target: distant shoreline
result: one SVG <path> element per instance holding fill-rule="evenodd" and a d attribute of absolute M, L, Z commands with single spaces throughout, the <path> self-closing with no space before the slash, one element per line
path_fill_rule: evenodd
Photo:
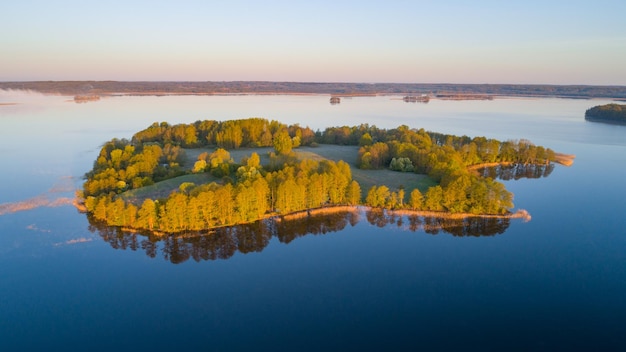
<path fill-rule="evenodd" d="M 171 81 L 160 82 L 132 81 L 25 81 L 23 82 L 0 82 L 0 89 L 21 90 L 29 90 L 47 94 L 57 94 L 70 96 L 81 95 L 140 95 L 154 96 L 177 95 L 239 95 L 243 94 L 278 95 L 330 95 L 342 97 L 405 95 L 419 95 L 426 94 L 432 97 L 461 98 L 475 99 L 479 97 L 541 97 L 579 99 L 605 98 L 619 100 L 626 100 L 626 86 L 560 85 L 504 84 L 459 84 L 437 83 L 348 83 L 244 81 L 228 81 L 224 82 L 210 81 L 198 82 L 190 81 L 179 82 Z"/>

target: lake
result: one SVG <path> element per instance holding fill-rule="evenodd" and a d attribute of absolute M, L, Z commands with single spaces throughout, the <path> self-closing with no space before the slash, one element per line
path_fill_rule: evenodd
<path fill-rule="evenodd" d="M 354 97 L 330 106 L 328 96 L 289 96 L 283 95 L 112 97 L 78 105 L 66 97 L 0 91 L 0 155 L 4 171 L 0 176 L 0 305 L 0 351 L 45 350 L 315 350 L 618 350 L 626 349 L 626 216 L 626 127 L 584 121 L 584 110 L 610 100 L 504 98 L 491 101 L 454 101 L 432 100 L 428 103 L 405 103 L 398 97 Z M 506 224 L 471 224 L 479 230 L 468 234 L 456 224 L 438 230 L 431 222 L 416 224 L 410 219 L 387 217 L 362 211 L 290 224 L 258 224 L 193 238 L 174 237 L 159 242 L 92 225 L 67 202 L 92 166 L 102 144 L 113 138 L 128 138 L 153 122 L 186 123 L 206 119 L 225 120 L 255 116 L 320 129 L 330 126 L 369 124 L 388 129 L 403 125 L 444 133 L 502 139 L 524 139 L 577 157 L 572 167 L 556 166 L 548 177 L 502 181 L 514 195 L 515 209 L 526 209 L 533 217 L 528 223 L 515 218 Z"/>

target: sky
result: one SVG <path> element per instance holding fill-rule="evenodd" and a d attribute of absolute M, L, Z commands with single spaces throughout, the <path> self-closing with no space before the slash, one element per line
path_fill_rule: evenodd
<path fill-rule="evenodd" d="M 0 2 L 0 81 L 65 80 L 180 81 L 269 81 L 403 83 L 474 83 L 626 85 L 626 0 L 515 1 L 398 1 L 394 0 L 328 1 L 239 1 L 235 0 L 177 1 L 66 1 L 9 0 Z"/>

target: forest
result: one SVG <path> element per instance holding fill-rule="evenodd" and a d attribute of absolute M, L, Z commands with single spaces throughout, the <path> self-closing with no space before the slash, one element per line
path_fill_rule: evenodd
<path fill-rule="evenodd" d="M 626 105 L 614 104 L 606 104 L 593 107 L 589 109 L 585 112 L 585 119 L 591 121 L 597 121 L 615 123 L 622 124 L 626 124 Z"/>
<path fill-rule="evenodd" d="M 134 135 L 131 140 L 113 139 L 103 145 L 91 171 L 86 174 L 82 192 L 79 197 L 86 211 L 96 220 L 111 226 L 167 233 L 203 230 L 253 222 L 264 218 L 338 205 L 364 205 L 374 208 L 420 210 L 451 213 L 484 214 L 507 214 L 513 206 L 513 195 L 499 182 L 489 175 L 476 170 L 483 165 L 535 165 L 533 173 L 543 174 L 556 159 L 554 151 L 524 140 L 503 142 L 483 137 L 454 136 L 401 126 L 393 129 L 381 129 L 369 125 L 330 127 L 322 131 L 259 118 L 227 121 L 199 121 L 189 124 L 171 125 L 165 122 L 155 123 Z M 387 169 L 400 173 L 428 175 L 434 185 L 424 190 L 417 187 L 390 187 L 382 180 L 365 191 L 352 176 L 352 167 L 364 170 Z M 343 160 L 302 157 L 294 151 L 301 146 L 315 147 L 322 144 L 355 146 L 356 155 L 345 155 Z M 166 180 L 202 180 L 202 182 L 181 182 L 175 190 L 163 196 L 149 194 L 139 199 L 127 196 Z M 231 156 L 231 152 L 245 150 L 245 156 L 236 162 Z M 197 155 L 191 161 L 189 154 Z"/>

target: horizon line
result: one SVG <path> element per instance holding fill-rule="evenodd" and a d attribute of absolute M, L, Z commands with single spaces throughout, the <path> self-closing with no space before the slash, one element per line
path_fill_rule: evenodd
<path fill-rule="evenodd" d="M 382 84 L 405 85 L 449 85 L 496 86 L 553 86 L 574 87 L 578 86 L 599 87 L 626 87 L 626 84 L 599 84 L 577 83 L 573 84 L 551 83 L 466 83 L 444 82 L 401 82 L 383 81 L 377 82 L 355 81 L 308 81 L 286 80 L 192 80 L 117 80 L 113 79 L 99 80 L 89 79 L 85 80 L 65 79 L 63 80 L 0 80 L 0 83 L 33 83 L 56 82 L 60 83 L 65 82 L 105 82 L 128 83 L 287 83 L 310 84 L 364 84 L 373 85 Z"/>

